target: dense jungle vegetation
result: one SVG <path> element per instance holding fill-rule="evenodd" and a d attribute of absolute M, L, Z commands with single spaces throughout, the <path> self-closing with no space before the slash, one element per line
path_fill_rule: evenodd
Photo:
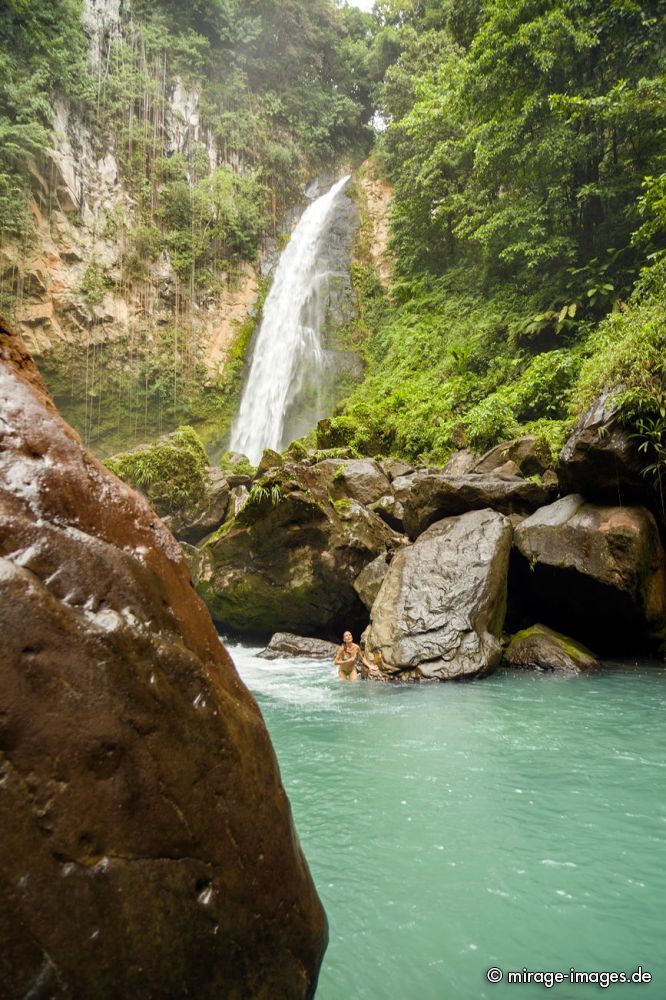
<path fill-rule="evenodd" d="M 651 462 L 663 462 L 666 424 L 666 290 L 666 91 L 663 0 L 416 0 L 410 3 L 387 0 L 374 7 L 381 26 L 374 44 L 395 54 L 375 95 L 387 127 L 378 144 L 377 162 L 396 186 L 391 225 L 396 278 L 387 300 L 366 273 L 359 282 L 369 334 L 367 378 L 320 437 L 326 445 L 348 442 L 364 452 L 393 452 L 437 462 L 462 445 L 481 450 L 523 431 L 538 432 L 557 448 L 571 419 L 606 387 L 624 385 L 623 413 L 638 429 Z"/>
<path fill-rule="evenodd" d="M 137 211 L 103 221 L 124 247 L 121 284 L 148 288 L 152 263 L 167 252 L 178 277 L 175 323 L 155 338 L 149 329 L 133 354 L 135 390 L 125 390 L 123 368 L 100 354 L 96 369 L 117 375 L 112 394 L 128 410 L 127 439 L 140 438 L 149 401 L 171 418 L 214 419 L 231 408 L 251 328 L 242 332 L 230 371 L 201 394 L 203 374 L 190 316 L 243 261 L 252 261 L 286 206 L 296 202 L 304 180 L 345 160 L 360 162 L 375 142 L 374 166 L 394 184 L 392 216 L 393 282 L 383 290 L 362 248 L 353 269 L 361 314 L 349 342 L 363 345 L 367 375 L 319 433 L 318 445 L 440 461 L 462 445 L 481 450 L 522 431 L 537 432 L 557 448 L 574 416 L 607 386 L 622 385 L 624 415 L 642 437 L 647 462 L 659 467 L 665 451 L 666 101 L 664 46 L 666 0 L 378 0 L 372 15 L 325 0 L 134 0 L 120 31 L 101 37 L 96 71 L 87 58 L 81 0 L 5 0 L 0 16 L 0 232 L 30 235 L 26 198 L 33 166 L 48 143 L 53 98 L 63 94 L 101 140 L 111 137 Z M 201 92 L 202 127 L 211 134 L 220 159 L 212 169 L 206 147 L 194 141 L 175 155 L 164 146 L 165 98 L 176 80 Z M 92 259 L 82 289 L 92 304 L 99 300 L 111 279 Z M 385 127 L 376 135 L 370 125 L 376 110 Z"/>
<path fill-rule="evenodd" d="M 319 172 L 337 169 L 342 161 L 360 162 L 372 146 L 371 66 L 368 59 L 371 18 L 355 8 L 338 8 L 334 0 L 159 0 L 134 0 L 121 6 L 121 24 L 109 20 L 97 37 L 84 29 L 84 0 L 8 0 L 0 5 L 0 240 L 21 240 L 28 257 L 34 233 L 29 199 L 36 197 L 43 215 L 52 213 L 52 198 L 34 178 L 52 176 L 48 157 L 55 102 L 65 102 L 101 154 L 113 149 L 132 208 L 121 203 L 96 221 L 99 240 L 112 240 L 121 250 L 120 268 L 111 270 L 93 246 L 78 293 L 92 318 L 109 290 L 143 305 L 143 319 L 135 325 L 130 342 L 88 346 L 84 366 L 79 348 L 45 358 L 43 368 L 72 419 L 93 446 L 109 436 L 116 448 L 172 426 L 179 418 L 214 421 L 216 412 L 233 408 L 238 389 L 239 358 L 252 330 L 240 330 L 229 372 L 201 389 L 208 375 L 201 363 L 204 346 L 197 311 L 214 303 L 216 294 L 236 280 L 244 262 L 254 262 L 265 237 L 274 236 L 285 209 L 301 201 L 304 184 Z M 175 93 L 198 96 L 199 128 L 176 151 L 170 138 L 170 107 Z M 165 256 L 176 273 L 171 322 L 166 325 L 153 322 L 155 291 Z M 0 285 L 0 308 L 11 317 L 22 289 L 10 267 Z"/>

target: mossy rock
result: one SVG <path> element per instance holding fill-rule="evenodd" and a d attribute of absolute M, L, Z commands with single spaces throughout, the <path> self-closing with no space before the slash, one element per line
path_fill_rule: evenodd
<path fill-rule="evenodd" d="M 260 477 L 270 470 L 282 467 L 284 460 L 281 454 L 271 449 L 265 449 L 256 471 L 256 477 Z"/>
<path fill-rule="evenodd" d="M 200 438 L 191 426 L 182 426 L 153 445 L 141 446 L 131 451 L 113 456 L 106 461 L 107 467 L 127 484 L 144 493 L 161 516 L 176 514 L 201 502 L 205 498 L 209 465 L 206 451 Z"/>
<path fill-rule="evenodd" d="M 571 673 L 580 673 L 599 666 L 599 662 L 591 651 L 573 639 L 539 624 L 537 624 L 514 635 L 504 653 L 503 661 L 506 666 L 543 671 L 561 671 Z"/>
<path fill-rule="evenodd" d="M 256 481 L 243 509 L 205 544 L 209 559 L 200 590 L 217 623 L 244 634 L 267 634 L 282 631 L 316 635 L 334 634 L 344 628 L 361 629 L 367 624 L 367 613 L 352 585 L 364 566 L 395 544 L 396 536 L 379 518 L 351 499 L 333 504 L 326 487 L 308 465 L 287 464 Z"/>

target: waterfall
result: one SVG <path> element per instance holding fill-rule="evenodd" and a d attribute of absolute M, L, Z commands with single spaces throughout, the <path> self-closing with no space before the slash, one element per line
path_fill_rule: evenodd
<path fill-rule="evenodd" d="M 290 422 L 304 433 L 322 417 L 320 386 L 325 377 L 326 355 L 322 348 L 321 329 L 325 318 L 329 273 L 318 259 L 329 223 L 334 214 L 336 200 L 350 179 L 346 176 L 335 184 L 327 193 L 311 203 L 302 216 L 279 260 L 271 289 L 264 306 L 263 320 L 255 342 L 250 370 L 231 438 L 230 449 L 244 454 L 254 463 L 258 462 L 265 448 L 279 450 L 288 444 L 287 417 L 297 411 L 297 419 Z"/>

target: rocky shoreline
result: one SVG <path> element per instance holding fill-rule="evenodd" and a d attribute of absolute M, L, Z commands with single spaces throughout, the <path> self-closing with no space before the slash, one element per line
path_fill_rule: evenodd
<path fill-rule="evenodd" d="M 284 632 L 334 641 L 346 626 L 363 635 L 366 652 L 373 662 L 372 679 L 411 681 L 449 680 L 486 676 L 503 661 L 539 669 L 585 670 L 600 656 L 659 654 L 666 637 L 666 579 L 659 507 L 641 474 L 641 464 L 630 436 L 619 426 L 613 393 L 607 393 L 581 418 L 555 464 L 543 442 L 530 436 L 501 444 L 482 457 L 459 451 L 444 468 L 414 468 L 402 460 L 352 457 L 349 452 L 306 452 L 298 443 L 284 453 L 266 452 L 257 470 L 226 473 L 209 469 L 207 491 L 195 508 L 172 507 L 160 511 L 186 549 L 197 585 L 219 627 L 247 637 Z M 518 653 L 512 637 L 530 630 L 529 650 Z"/>

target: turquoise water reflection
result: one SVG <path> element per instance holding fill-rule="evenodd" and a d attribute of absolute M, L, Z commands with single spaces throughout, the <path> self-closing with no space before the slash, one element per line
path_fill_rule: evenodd
<path fill-rule="evenodd" d="M 666 997 L 666 729 L 666 670 L 655 668 L 618 670 L 587 678 L 499 675 L 480 683 L 406 688 L 340 683 L 329 665 L 258 661 L 248 649 L 231 648 L 241 674 L 258 699 L 275 745 L 302 843 L 330 921 L 330 943 L 317 994 L 317 1000 L 470 999 L 515 997 Z M 655 977 L 652 985 L 577 986 L 489 985 L 485 977 L 486 968 L 633 971 L 639 963 Z"/>

